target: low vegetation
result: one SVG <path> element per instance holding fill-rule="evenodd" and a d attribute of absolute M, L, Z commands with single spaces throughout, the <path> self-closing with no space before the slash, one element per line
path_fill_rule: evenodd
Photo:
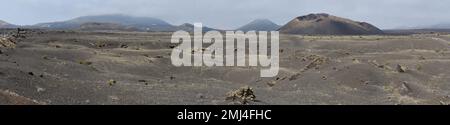
<path fill-rule="evenodd" d="M 242 104 L 246 104 L 250 102 L 251 101 L 255 101 L 256 95 L 255 97 L 254 92 L 252 88 L 248 86 L 244 86 L 236 90 L 228 92 L 226 95 L 226 100 L 237 101 L 241 103 Z"/>

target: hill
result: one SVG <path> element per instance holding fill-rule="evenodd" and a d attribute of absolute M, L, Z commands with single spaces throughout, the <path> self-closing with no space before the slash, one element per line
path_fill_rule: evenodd
<path fill-rule="evenodd" d="M 257 19 L 237 29 L 237 30 L 246 31 L 244 32 L 252 30 L 259 31 L 273 31 L 278 30 L 281 26 L 278 25 L 267 19 Z"/>
<path fill-rule="evenodd" d="M 11 24 L 7 22 L 0 20 L 0 28 L 16 28 L 19 26 Z"/>
<path fill-rule="evenodd" d="M 89 16 L 84 16 L 69 20 L 65 21 L 58 22 L 42 23 L 34 25 L 36 27 L 42 28 L 57 29 L 75 29 L 80 28 L 81 25 L 87 23 L 102 23 L 117 24 L 122 25 L 128 27 L 135 27 L 139 29 L 139 30 L 148 31 L 171 31 L 175 29 L 175 27 L 168 23 L 160 19 L 149 17 L 137 17 L 118 14 L 113 14 L 109 15 L 105 15 Z"/>
<path fill-rule="evenodd" d="M 289 22 L 285 25 L 280 28 L 279 30 L 281 33 L 294 34 L 322 35 L 361 35 L 380 34 L 384 33 L 380 29 L 368 23 L 355 21 L 348 19 L 321 13 L 322 14 L 310 14 L 305 16 L 301 16 L 294 19 Z"/>

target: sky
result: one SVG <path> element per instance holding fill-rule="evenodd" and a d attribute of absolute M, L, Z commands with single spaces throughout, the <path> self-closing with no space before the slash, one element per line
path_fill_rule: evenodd
<path fill-rule="evenodd" d="M 284 25 L 291 20 L 296 17 L 313 13 L 326 13 L 354 20 L 367 22 L 383 29 L 417 27 L 445 23 L 450 23 L 450 0 L 0 0 L 0 19 L 14 24 L 23 25 L 30 25 L 38 23 L 68 20 L 79 16 L 109 14 L 124 14 L 136 16 L 154 17 L 162 19 L 172 24 L 177 25 L 187 23 L 201 22 L 206 26 L 224 29 L 233 29 L 241 26 L 255 19 L 268 19 L 280 25 Z"/>

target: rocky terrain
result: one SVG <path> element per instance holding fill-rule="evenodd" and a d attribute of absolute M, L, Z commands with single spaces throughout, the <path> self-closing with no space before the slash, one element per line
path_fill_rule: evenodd
<path fill-rule="evenodd" d="M 384 104 L 392 105 L 397 104 L 450 104 L 450 83 L 450 35 L 444 34 L 387 35 L 338 36 L 332 35 L 309 36 L 280 34 L 280 72 L 278 76 L 271 78 L 259 78 L 259 68 L 253 67 L 175 67 L 171 65 L 170 54 L 174 45 L 170 44 L 171 32 L 126 32 L 122 31 L 108 32 L 102 32 L 38 30 L 28 30 L 20 31 L 19 36 L 16 30 L 1 30 L 0 53 L 0 104 L 155 104 L 249 104 L 253 105 L 266 104 Z"/>

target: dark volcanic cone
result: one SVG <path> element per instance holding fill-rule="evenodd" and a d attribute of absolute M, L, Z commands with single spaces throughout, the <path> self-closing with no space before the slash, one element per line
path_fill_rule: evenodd
<path fill-rule="evenodd" d="M 320 35 L 361 35 L 380 34 L 384 33 L 380 29 L 368 23 L 364 22 L 359 22 L 348 19 L 343 18 L 334 16 L 327 14 L 309 14 L 309 15 L 297 17 L 280 28 L 279 30 L 281 33 L 292 34 L 297 34 Z"/>

